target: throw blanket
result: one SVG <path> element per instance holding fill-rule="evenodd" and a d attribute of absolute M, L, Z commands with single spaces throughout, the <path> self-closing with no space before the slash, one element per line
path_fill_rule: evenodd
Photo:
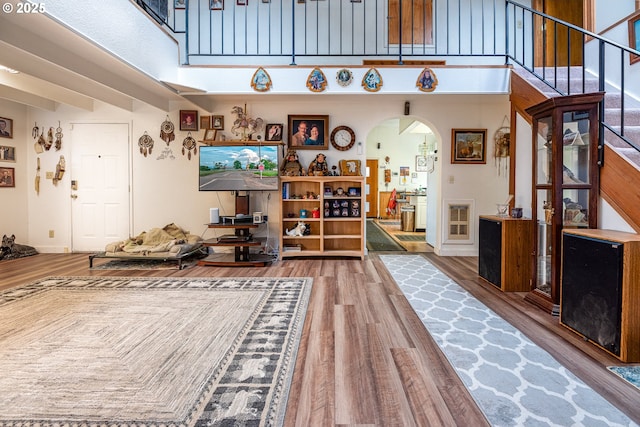
<path fill-rule="evenodd" d="M 125 241 L 118 243 L 118 249 L 124 252 L 131 253 L 146 253 L 169 252 L 182 252 L 175 246 L 182 245 L 187 245 L 191 247 L 201 241 L 201 237 L 189 233 L 173 223 L 161 228 L 153 228 Z"/>

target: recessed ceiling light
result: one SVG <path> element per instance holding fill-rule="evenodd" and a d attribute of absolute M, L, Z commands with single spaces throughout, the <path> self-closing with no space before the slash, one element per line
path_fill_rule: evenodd
<path fill-rule="evenodd" d="M 17 74 L 20 72 L 18 71 L 13 69 L 2 65 L 0 65 L 0 70 L 8 72 L 13 74 Z"/>

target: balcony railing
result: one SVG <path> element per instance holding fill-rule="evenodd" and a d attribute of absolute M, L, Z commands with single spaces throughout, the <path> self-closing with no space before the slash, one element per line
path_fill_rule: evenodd
<path fill-rule="evenodd" d="M 222 0 L 172 0 L 173 6 L 163 10 L 166 0 L 137 0 L 157 20 L 164 23 L 175 33 L 183 34 L 185 64 L 247 65 L 253 62 L 261 65 L 298 64 L 305 62 L 315 65 L 345 64 L 383 58 L 402 64 L 415 60 L 437 60 L 467 64 L 512 64 L 526 70 L 559 95 L 601 91 L 607 91 L 607 96 L 601 107 L 601 138 L 606 130 L 639 152 L 640 146 L 629 137 L 628 114 L 631 101 L 640 108 L 640 103 L 630 95 L 630 56 L 640 52 L 510 0 Z"/>

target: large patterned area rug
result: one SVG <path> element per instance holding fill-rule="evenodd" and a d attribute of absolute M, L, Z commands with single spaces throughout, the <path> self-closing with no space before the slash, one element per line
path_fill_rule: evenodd
<path fill-rule="evenodd" d="M 421 256 L 413 255 L 380 255 L 382 260 L 431 335 L 448 359 L 491 424 L 495 426 L 635 426 L 636 424 L 556 361 L 551 355 L 532 342 L 523 334 L 487 307 Z"/>
<path fill-rule="evenodd" d="M 311 278 L 126 278 L 104 277 L 53 277 L 0 293 L 0 362 L 3 372 L 0 378 L 0 426 L 120 426 L 124 427 L 241 425 L 246 426 L 281 425 L 312 283 Z"/>

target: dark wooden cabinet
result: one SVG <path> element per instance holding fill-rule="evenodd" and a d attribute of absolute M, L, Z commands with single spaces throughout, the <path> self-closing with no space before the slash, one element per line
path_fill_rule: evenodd
<path fill-rule="evenodd" d="M 640 310 L 638 306 L 640 299 L 640 235 L 606 230 L 563 230 L 560 319 L 561 324 L 567 327 L 625 362 L 640 362 Z"/>
<path fill-rule="evenodd" d="M 525 110 L 532 116 L 533 172 L 532 216 L 535 228 L 532 234 L 531 259 L 532 289 L 525 299 L 555 315 L 559 315 L 561 247 L 562 230 L 566 228 L 597 228 L 599 179 L 598 160 L 599 156 L 598 137 L 598 107 L 603 97 L 603 93 L 584 94 L 552 98 Z"/>
<path fill-rule="evenodd" d="M 507 217 L 491 216 L 480 216 L 479 225 L 479 263 L 478 267 L 479 275 L 489 282 L 506 292 L 527 291 L 531 289 L 530 276 L 530 251 L 532 223 L 531 219 L 519 219 Z"/>

